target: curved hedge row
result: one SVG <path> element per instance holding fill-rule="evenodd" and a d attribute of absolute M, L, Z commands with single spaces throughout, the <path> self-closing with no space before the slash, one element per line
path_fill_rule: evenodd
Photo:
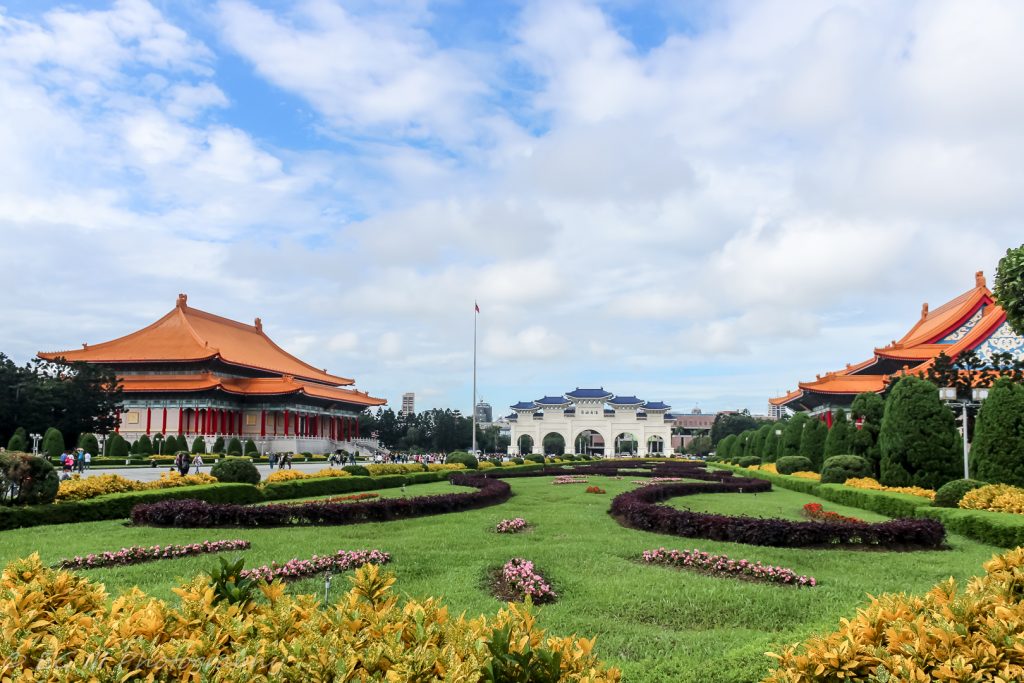
<path fill-rule="evenodd" d="M 788 547 L 835 547 L 868 546 L 890 548 L 934 549 L 943 546 L 946 530 L 941 523 L 931 519 L 898 519 L 880 523 L 799 522 L 781 519 L 770 519 L 702 513 L 680 510 L 656 504 L 671 498 L 702 493 L 754 493 L 771 491 L 771 482 L 763 480 L 734 477 L 723 479 L 717 483 L 679 483 L 647 486 L 621 494 L 613 500 L 609 512 L 624 525 L 636 529 L 681 536 L 765 546 Z"/>
<path fill-rule="evenodd" d="M 339 525 L 392 520 L 440 514 L 489 506 L 505 502 L 511 495 L 511 488 L 508 483 L 495 479 L 452 474 L 450 479 L 453 484 L 479 489 L 471 493 L 447 494 L 406 498 L 385 498 L 366 502 L 344 503 L 316 502 L 254 506 L 223 504 L 212 504 L 197 500 L 172 500 L 137 506 L 131 512 L 132 523 L 139 525 L 188 528 L 195 527 L 269 527 L 307 524 L 316 525 Z"/>

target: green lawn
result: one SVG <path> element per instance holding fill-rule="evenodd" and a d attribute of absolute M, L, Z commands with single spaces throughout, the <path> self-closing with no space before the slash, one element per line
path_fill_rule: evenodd
<path fill-rule="evenodd" d="M 392 553 L 399 591 L 416 596 L 443 595 L 454 613 L 494 613 L 500 604 L 480 588 L 486 569 L 517 555 L 531 559 L 551 579 L 561 598 L 558 603 L 539 608 L 540 624 L 554 633 L 598 636 L 598 654 L 623 669 L 625 681 L 755 681 L 770 667 L 763 653 L 836 626 L 840 617 L 852 615 L 867 593 L 894 591 L 922 592 L 949 575 L 962 579 L 982 572 L 980 564 L 998 550 L 954 535 L 950 539 L 952 550 L 908 553 L 765 548 L 652 534 L 621 527 L 605 513 L 613 495 L 633 487 L 629 475 L 620 480 L 594 476 L 589 481 L 606 489 L 607 495 L 585 494 L 586 484 L 552 486 L 548 478 L 509 479 L 516 495 L 505 504 L 480 510 L 403 521 L 336 527 L 242 530 L 189 530 L 134 528 L 122 522 L 97 522 L 0 532 L 0 564 L 38 550 L 47 563 L 65 556 L 119 548 L 124 545 L 195 542 L 210 539 L 244 538 L 254 545 L 245 555 L 248 566 L 343 549 L 378 548 Z M 642 566 L 635 561 L 642 550 L 656 547 L 693 548 L 786 566 L 819 579 L 819 588 L 801 590 L 708 577 L 661 567 Z M 206 556 L 85 572 L 118 593 L 136 584 L 148 593 L 170 600 L 177 581 L 210 567 L 213 557 Z M 677 507 L 733 514 L 780 516 L 798 519 L 800 507 L 815 498 L 782 489 L 762 494 L 713 494 L 673 499 Z M 498 520 L 523 515 L 535 527 L 528 533 L 506 536 L 490 531 Z M 452 491 L 446 482 L 409 486 L 406 496 Z M 877 514 L 820 501 L 827 509 L 868 520 L 884 519 Z M 322 580 L 310 579 L 294 585 L 293 591 L 322 591 Z M 387 489 L 381 495 L 401 496 L 401 489 Z"/>

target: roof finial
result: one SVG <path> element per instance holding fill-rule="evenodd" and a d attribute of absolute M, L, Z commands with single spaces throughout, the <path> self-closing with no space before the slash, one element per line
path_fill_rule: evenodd
<path fill-rule="evenodd" d="M 923 319 L 927 317 L 929 312 L 929 305 L 926 301 L 922 305 L 921 314 L 921 318 Z"/>
<path fill-rule="evenodd" d="M 83 349 L 88 349 L 88 343 L 84 343 L 84 342 L 82 343 Z"/>
<path fill-rule="evenodd" d="M 254 323 L 254 325 L 257 330 L 262 332 L 262 322 L 260 317 L 256 317 Z"/>
<path fill-rule="evenodd" d="M 183 308 L 187 307 L 187 294 L 183 293 L 179 293 L 176 305 L 179 308 Z"/>
<path fill-rule="evenodd" d="M 982 270 L 977 271 L 975 276 L 976 280 L 976 287 L 987 287 L 985 276 Z"/>

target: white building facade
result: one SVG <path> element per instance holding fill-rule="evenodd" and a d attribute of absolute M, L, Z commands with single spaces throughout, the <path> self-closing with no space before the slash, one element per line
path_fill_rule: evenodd
<path fill-rule="evenodd" d="M 561 437 L 565 454 L 608 456 L 626 454 L 653 455 L 669 453 L 671 449 L 671 431 L 675 417 L 669 413 L 671 406 L 658 402 L 645 401 L 634 396 L 617 396 L 603 389 L 577 389 L 560 396 L 546 396 L 534 401 L 517 403 L 511 407 L 514 412 L 508 417 L 511 427 L 511 443 L 508 453 L 513 456 L 544 453 L 544 440 L 558 441 L 553 437 Z"/>

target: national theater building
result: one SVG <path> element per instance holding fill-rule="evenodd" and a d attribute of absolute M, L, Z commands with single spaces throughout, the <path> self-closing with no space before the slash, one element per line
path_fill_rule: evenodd
<path fill-rule="evenodd" d="M 508 418 L 511 428 L 510 455 L 542 454 L 545 437 L 560 436 L 566 453 L 610 456 L 628 451 L 626 444 L 635 444 L 635 452 L 642 455 L 664 454 L 671 448 L 671 435 L 675 416 L 669 413 L 671 406 L 661 402 L 645 401 L 634 396 L 617 396 L 603 389 L 576 389 L 561 396 L 546 396 L 534 401 L 519 402 L 511 407 L 514 412 Z"/>
<path fill-rule="evenodd" d="M 115 340 L 66 351 L 39 353 L 41 359 L 98 364 L 115 371 L 125 396 L 118 432 L 129 441 L 156 433 L 185 436 L 190 444 L 197 436 L 214 437 L 253 439 L 263 452 L 331 452 L 359 438 L 358 416 L 365 408 L 383 405 L 387 402 L 352 388 L 353 379 L 336 376 L 308 364 L 283 350 L 264 333 L 260 317 L 251 326 L 190 307 L 183 293 L 172 310 L 151 325 Z"/>
<path fill-rule="evenodd" d="M 847 365 L 844 369 L 819 375 L 813 381 L 799 382 L 798 388 L 783 396 L 768 400 L 771 407 L 831 415 L 832 408 L 848 408 L 857 394 L 864 392 L 883 393 L 893 376 L 905 373 L 925 373 L 942 353 L 952 360 L 968 351 L 974 351 L 981 363 L 981 371 L 992 367 L 993 355 L 1005 353 L 1016 359 L 1024 359 L 1024 338 L 1014 332 L 1006 320 L 1006 312 L 996 303 L 982 272 L 976 274 L 975 287 L 934 310 L 923 304 L 919 320 L 902 338 L 874 351 L 872 357 L 860 363 Z"/>

